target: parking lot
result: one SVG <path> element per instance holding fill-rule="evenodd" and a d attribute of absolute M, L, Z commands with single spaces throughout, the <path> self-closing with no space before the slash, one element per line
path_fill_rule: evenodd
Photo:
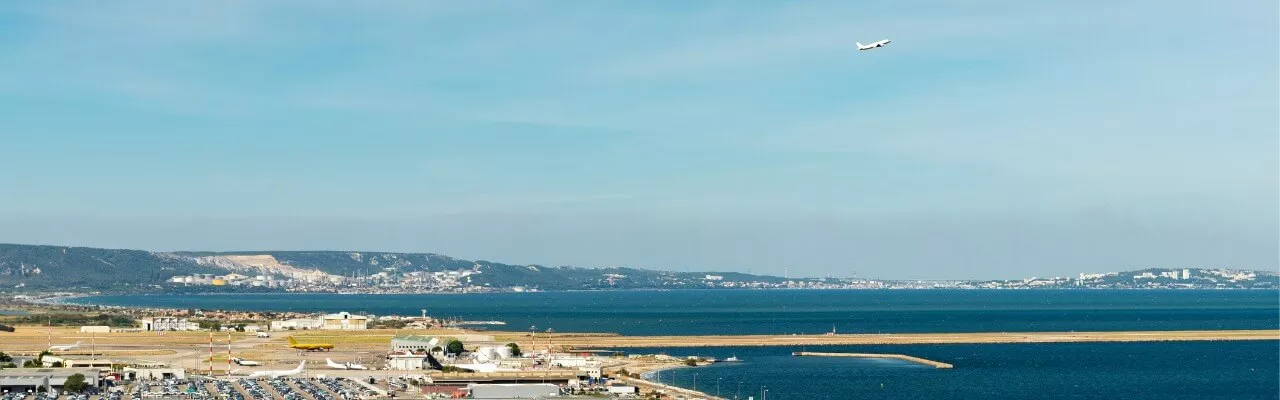
<path fill-rule="evenodd" d="M 205 380 L 194 381 L 173 379 L 161 380 L 140 380 L 125 386 L 112 388 L 99 395 L 53 393 L 7 393 L 0 395 L 0 400 L 166 400 L 170 399 L 199 400 L 350 400 L 375 398 L 379 394 L 348 378 L 300 378 Z"/>
<path fill-rule="evenodd" d="M 154 383 L 141 382 L 130 388 L 128 396 L 130 400 L 169 399 L 267 400 L 350 400 L 376 397 L 376 393 L 349 379 L 343 378 L 291 378 L 257 379 L 240 378 L 231 380 L 205 380 L 198 383 L 171 380 Z"/>

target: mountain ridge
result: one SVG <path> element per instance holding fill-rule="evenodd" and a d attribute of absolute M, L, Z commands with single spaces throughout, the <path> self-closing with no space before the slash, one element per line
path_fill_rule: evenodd
<path fill-rule="evenodd" d="M 483 260 L 466 260 L 434 253 L 413 253 L 316 250 L 297 251 L 175 251 L 161 252 L 69 246 L 8 244 L 0 243 L 0 292 L 29 291 L 188 292 L 268 291 L 381 293 L 692 288 L 1062 288 L 1280 288 L 1277 272 L 1241 269 L 1151 268 L 1116 273 L 1080 274 L 1079 278 L 1058 277 L 1011 280 L 892 280 L 819 278 L 794 278 L 715 271 L 679 272 L 628 267 L 587 267 L 508 264 Z"/>
<path fill-rule="evenodd" d="M 77 289 L 126 291 L 155 286 L 172 286 L 174 277 L 243 273 L 266 276 L 283 280 L 366 281 L 389 269 L 399 273 L 442 273 L 452 271 L 472 271 L 466 283 L 473 286 L 496 288 L 523 287 L 545 290 L 591 289 L 604 287 L 627 288 L 663 287 L 664 277 L 701 278 L 707 275 L 772 282 L 783 281 L 780 277 L 729 272 L 677 272 L 626 267 L 589 268 L 568 266 L 519 265 L 480 260 L 466 260 L 434 253 L 411 253 L 313 250 L 307 251 L 177 251 L 155 252 L 141 250 L 45 245 L 31 245 L 0 243 L 0 281 L 5 283 L 0 289 L 55 290 Z"/>

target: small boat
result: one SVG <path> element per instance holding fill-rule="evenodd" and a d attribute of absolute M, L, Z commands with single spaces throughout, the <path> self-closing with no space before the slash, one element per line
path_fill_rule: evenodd
<path fill-rule="evenodd" d="M 736 355 L 727 358 L 722 361 L 725 362 L 740 362 L 741 360 L 736 357 Z"/>

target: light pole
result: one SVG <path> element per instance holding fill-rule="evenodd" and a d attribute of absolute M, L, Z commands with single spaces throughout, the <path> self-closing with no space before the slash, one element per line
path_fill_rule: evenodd
<path fill-rule="evenodd" d="M 693 389 L 696 393 L 697 389 L 697 380 L 698 374 L 696 373 L 694 373 L 693 378 Z"/>
<path fill-rule="evenodd" d="M 740 398 L 742 385 L 743 383 L 742 381 L 738 381 L 737 389 L 735 395 L 735 400 L 739 400 Z"/>
<path fill-rule="evenodd" d="M 721 397 L 720 387 L 720 383 L 722 379 L 723 378 L 717 378 L 716 383 L 716 395 L 717 397 Z"/>

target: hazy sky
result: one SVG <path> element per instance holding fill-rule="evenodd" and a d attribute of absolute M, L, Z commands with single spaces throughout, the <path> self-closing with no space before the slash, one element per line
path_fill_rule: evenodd
<path fill-rule="evenodd" d="M 759 272 L 892 278 L 974 278 L 1046 276 L 1158 266 L 1277 268 L 1280 191 L 1280 8 L 1275 1 L 721 1 L 542 1 L 360 2 L 286 1 L 7 2 L 0 4 L 0 242 L 175 250 L 304 249 L 418 251 L 505 262 Z M 887 48 L 859 53 L 853 43 L 893 39 Z"/>

